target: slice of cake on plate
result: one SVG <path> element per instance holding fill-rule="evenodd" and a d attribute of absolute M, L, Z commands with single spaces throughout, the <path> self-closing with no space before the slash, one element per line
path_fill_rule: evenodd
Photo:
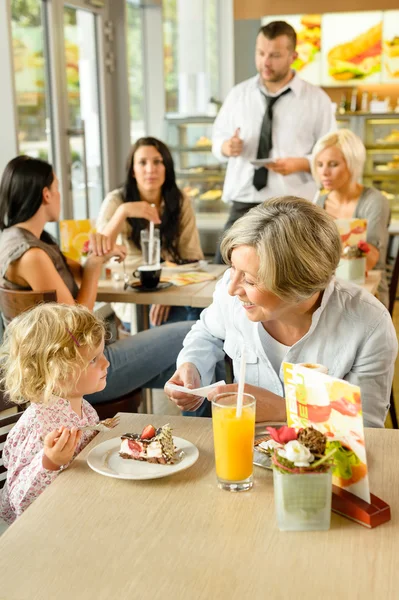
<path fill-rule="evenodd" d="M 120 456 L 125 459 L 130 459 L 144 461 L 161 464 L 173 464 L 175 461 L 175 449 L 173 441 L 172 432 L 169 423 L 157 429 L 151 425 L 146 426 L 143 430 L 141 434 L 133 433 L 127 433 L 121 436 Z"/>

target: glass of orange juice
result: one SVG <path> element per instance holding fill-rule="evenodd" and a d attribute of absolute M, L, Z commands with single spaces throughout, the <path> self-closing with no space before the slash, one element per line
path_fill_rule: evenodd
<path fill-rule="evenodd" d="M 243 403 L 241 416 L 236 417 L 237 393 L 224 393 L 216 396 L 212 403 L 212 414 L 216 471 L 219 488 L 231 491 L 242 491 L 249 490 L 253 485 L 253 456 L 255 425 L 255 410 L 256 402 L 255 397 L 249 394 L 243 394 Z"/>

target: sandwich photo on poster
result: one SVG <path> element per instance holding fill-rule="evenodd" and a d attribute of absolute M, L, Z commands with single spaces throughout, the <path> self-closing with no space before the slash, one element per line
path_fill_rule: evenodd
<path fill-rule="evenodd" d="M 333 474 L 333 483 L 357 496 L 370 504 L 370 494 L 363 423 L 360 387 L 315 370 L 317 366 L 306 362 L 307 366 L 289 363 L 283 363 L 285 393 L 287 416 L 287 424 L 297 430 L 310 426 L 322 432 L 327 438 L 328 450 L 335 448 Z"/>
<path fill-rule="evenodd" d="M 382 23 L 383 15 L 382 11 L 366 11 L 364 12 L 325 14 L 322 18 L 322 84 L 326 86 L 352 86 L 357 83 L 381 83 L 382 45 Z"/>
<path fill-rule="evenodd" d="M 383 31 L 383 50 L 382 73 L 382 83 L 399 83 L 399 10 L 397 11 L 388 11 L 384 12 Z"/>
<path fill-rule="evenodd" d="M 320 85 L 321 81 L 321 55 L 320 51 L 321 41 L 321 15 L 317 14 L 307 14 L 303 15 L 276 15 L 265 17 L 261 19 L 261 25 L 263 26 L 273 21 L 277 21 L 281 20 L 290 24 L 294 29 L 297 35 L 297 43 L 296 50 L 298 55 L 296 59 L 292 64 L 292 68 L 300 73 L 301 78 L 315 85 Z"/>

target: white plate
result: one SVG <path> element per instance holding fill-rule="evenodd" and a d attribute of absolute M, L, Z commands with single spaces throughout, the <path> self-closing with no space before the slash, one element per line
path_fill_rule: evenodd
<path fill-rule="evenodd" d="M 256 167 L 261 167 L 267 164 L 269 164 L 274 163 L 276 159 L 266 158 L 262 159 L 255 159 L 250 161 L 251 164 Z"/>
<path fill-rule="evenodd" d="M 271 461 L 271 457 L 263 452 L 258 450 L 254 446 L 253 464 L 264 468 L 272 470 Z"/>
<path fill-rule="evenodd" d="M 180 471 L 187 469 L 197 461 L 199 454 L 197 447 L 189 441 L 179 437 L 173 437 L 174 443 L 178 452 L 183 451 L 183 456 L 181 460 L 175 464 L 171 465 L 166 465 L 150 463 L 131 459 L 124 459 L 119 456 L 119 451 L 122 438 L 118 437 L 106 441 L 100 444 L 91 450 L 87 458 L 88 465 L 95 471 L 105 476 L 122 479 L 141 480 L 154 479 L 168 476 Z"/>

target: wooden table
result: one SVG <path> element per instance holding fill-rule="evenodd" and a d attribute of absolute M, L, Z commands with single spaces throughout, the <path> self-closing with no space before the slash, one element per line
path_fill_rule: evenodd
<path fill-rule="evenodd" d="M 360 287 L 362 287 L 371 293 L 371 294 L 376 295 L 378 288 L 379 285 L 381 281 L 382 273 L 380 270 L 372 270 L 368 272 L 367 277 L 365 283 Z"/>
<path fill-rule="evenodd" d="M 255 485 L 251 491 L 237 494 L 219 490 L 216 484 L 210 419 L 123 414 L 121 426 L 111 432 L 99 435 L 0 538 L 1 574 L 0 597 L 9 600 L 119 599 L 184 600 L 255 600 L 268 598 L 272 600 L 373 599 L 396 600 L 399 596 L 398 566 L 399 546 L 399 472 L 397 468 L 399 449 L 399 432 L 392 430 L 366 430 L 372 492 L 392 505 L 392 521 L 371 531 L 333 513 L 330 532 L 279 532 L 275 522 L 272 473 L 255 466 Z M 194 442 L 200 452 L 199 460 L 191 468 L 168 478 L 149 481 L 130 481 L 107 478 L 92 471 L 86 464 L 87 452 L 96 444 L 127 431 L 140 431 L 150 420 L 156 427 L 170 421 L 176 435 Z"/>
<path fill-rule="evenodd" d="M 205 270 L 215 276 L 215 280 L 182 286 L 172 286 L 164 290 L 159 291 L 139 292 L 135 291 L 131 288 L 124 289 L 122 281 L 108 280 L 100 280 L 96 298 L 98 301 L 111 302 L 123 302 L 148 306 L 152 304 L 160 304 L 170 306 L 193 306 L 193 302 L 196 295 L 204 288 L 208 288 L 213 291 L 204 299 L 208 303 L 202 305 L 196 304 L 195 306 L 200 307 L 209 305 L 212 300 L 212 295 L 217 280 L 221 277 L 228 267 L 225 265 L 219 265 L 209 264 Z"/>

